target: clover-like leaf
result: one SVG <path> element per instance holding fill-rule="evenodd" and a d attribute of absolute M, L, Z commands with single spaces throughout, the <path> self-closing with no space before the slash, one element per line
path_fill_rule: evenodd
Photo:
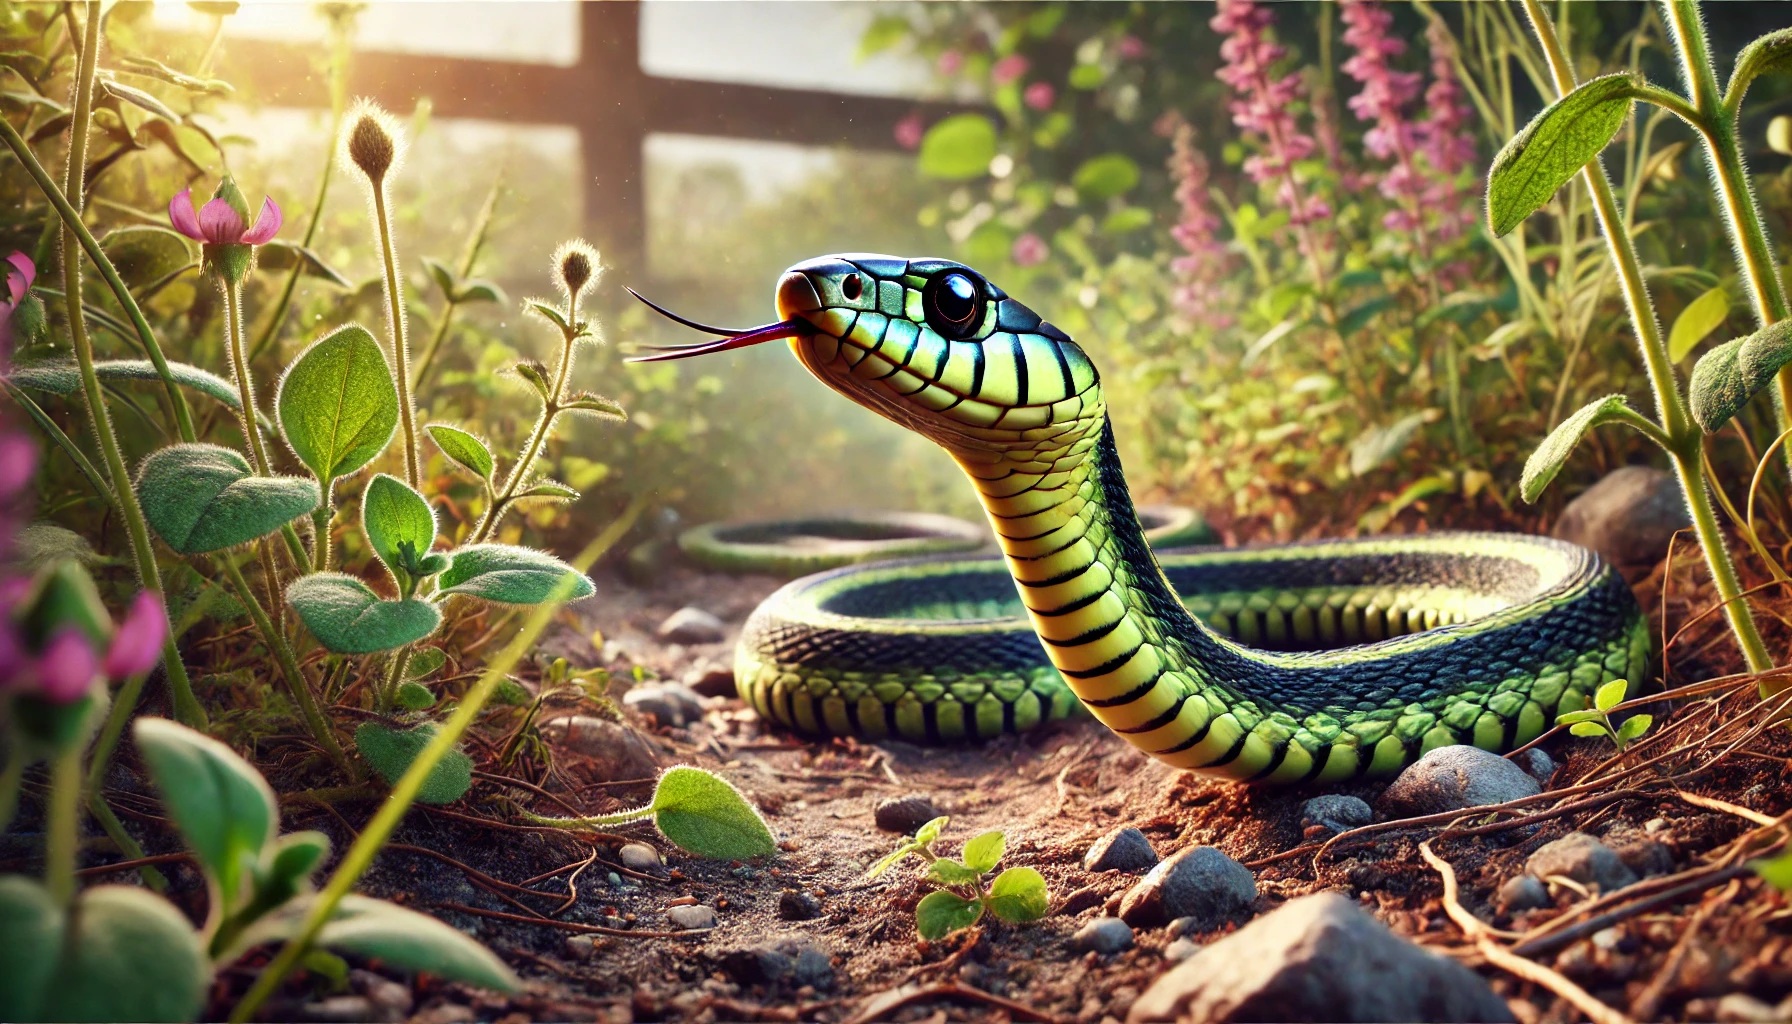
<path fill-rule="evenodd" d="M 1792 362 L 1792 320 L 1781 320 L 1742 338 L 1733 340 L 1710 350 L 1696 362 L 1689 384 L 1690 405 L 1694 417 L 1706 433 L 1715 433 L 1731 420 L 1749 400 L 1770 383 L 1781 368 Z"/>
<path fill-rule="evenodd" d="M 296 580 L 287 588 L 287 599 L 305 625 L 325 648 L 338 654 L 365 654 L 393 649 L 429 636 L 440 625 L 441 613 L 431 602 L 415 599 L 391 601 L 383 599 L 359 579 L 339 573 L 313 573 Z"/>
<path fill-rule="evenodd" d="M 438 447 L 449 459 L 470 472 L 478 479 L 489 481 L 495 470 L 495 460 L 489 447 L 483 440 L 469 432 L 448 424 L 436 423 L 425 428 Z"/>
<path fill-rule="evenodd" d="M 264 849 L 274 838 L 279 815 L 273 792 L 260 774 L 235 752 L 220 742 L 174 722 L 157 718 L 140 718 L 133 727 L 134 738 L 169 816 L 213 883 L 226 911 L 234 909 L 246 892 L 244 884 L 259 863 Z"/>
<path fill-rule="evenodd" d="M 566 563 L 544 552 L 529 548 L 499 544 L 476 544 L 452 551 L 453 563 L 438 579 L 441 594 L 458 594 L 503 604 L 538 604 L 551 599 L 571 601 L 591 596 L 596 591 L 590 579 Z"/>
<path fill-rule="evenodd" d="M 355 733 L 356 748 L 369 765 L 390 785 L 396 785 L 436 734 L 435 723 L 427 723 L 408 729 L 399 729 L 371 721 L 360 724 Z M 459 799 L 470 789 L 472 782 L 472 762 L 465 753 L 456 749 L 448 752 L 430 771 L 417 795 L 419 801 L 430 804 L 447 804 Z"/>
<path fill-rule="evenodd" d="M 978 835 L 965 844 L 962 854 L 964 864 L 979 873 L 983 873 L 993 870 L 1005 852 L 1005 837 L 1003 832 L 993 830 Z"/>
<path fill-rule="evenodd" d="M 1623 702 L 1627 694 L 1629 685 L 1626 679 L 1617 679 L 1605 683 L 1598 687 L 1595 693 L 1593 705 L 1596 709 L 1602 712 L 1609 712 Z"/>
<path fill-rule="evenodd" d="M 201 554 L 247 543 L 268 534 L 317 507 L 321 498 L 316 480 L 286 476 L 257 477 L 240 453 L 211 444 L 181 444 L 159 449 L 144 460 L 135 487 L 148 523 L 170 548 L 182 554 Z"/>
<path fill-rule="evenodd" d="M 975 925 L 983 914 L 984 906 L 982 900 L 969 900 L 947 890 L 936 890 L 923 897 L 916 908 L 917 931 L 922 939 L 934 940 Z"/>
<path fill-rule="evenodd" d="M 1544 205 L 1577 173 L 1598 156 L 1622 126 L 1635 95 L 1636 83 L 1628 73 L 1620 73 L 1592 78 L 1547 107 L 1513 137 L 1493 160 L 1487 178 L 1487 218 L 1494 235 L 1503 236 Z"/>
<path fill-rule="evenodd" d="M 1036 869 L 1029 867 L 1017 867 L 1004 870 L 991 884 L 987 900 L 990 911 L 1002 920 L 1012 923 L 1022 923 L 1037 920 L 1045 916 L 1049 908 L 1049 892 L 1044 878 Z"/>
<path fill-rule="evenodd" d="M 371 334 L 359 326 L 349 325 L 333 331 L 304 350 L 280 379 L 275 405 L 285 439 L 301 462 L 321 481 L 328 482 L 358 471 L 385 450 L 395 433 L 400 414 L 397 387 L 382 350 Z"/>
<path fill-rule="evenodd" d="M 1596 400 L 1588 404 L 1563 421 L 1548 435 L 1527 460 L 1521 476 L 1521 495 L 1526 502 L 1535 502 L 1559 473 L 1583 436 L 1595 426 L 1612 421 L 1628 421 L 1633 414 L 1624 395 L 1614 394 Z"/>
<path fill-rule="evenodd" d="M 423 496 L 395 477 L 382 473 L 374 476 L 365 489 L 362 500 L 363 529 L 374 552 L 402 584 L 405 576 L 416 577 L 426 575 L 420 562 L 434 544 L 437 525 L 433 508 Z"/>
<path fill-rule="evenodd" d="M 18 875 L 0 876 L 0 948 L 7 952 L 0 960 L 0 1019 L 11 1021 L 44 1020 L 43 1006 L 63 945 L 66 917 L 42 884 L 33 879 Z"/>
<path fill-rule="evenodd" d="M 657 827 L 666 838 L 688 852 L 714 859 L 730 860 L 775 854 L 777 848 L 775 838 L 757 810 L 732 784 L 712 773 L 689 766 L 674 766 L 661 775 L 650 803 Z"/>

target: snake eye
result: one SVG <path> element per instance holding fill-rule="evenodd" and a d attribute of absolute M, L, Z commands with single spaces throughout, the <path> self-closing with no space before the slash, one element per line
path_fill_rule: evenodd
<path fill-rule="evenodd" d="M 971 275 L 961 272 L 952 272 L 936 278 L 929 283 L 924 294 L 924 307 L 928 323 L 942 336 L 954 340 L 961 340 L 976 334 L 984 307 L 982 287 Z"/>
<path fill-rule="evenodd" d="M 863 284 L 861 276 L 855 273 L 847 275 L 841 282 L 840 286 L 843 297 L 849 301 L 857 301 L 863 293 Z"/>

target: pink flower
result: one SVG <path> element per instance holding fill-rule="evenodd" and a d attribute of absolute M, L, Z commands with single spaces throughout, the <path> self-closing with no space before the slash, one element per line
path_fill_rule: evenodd
<path fill-rule="evenodd" d="M 1032 109 L 1038 111 L 1044 111 L 1050 109 L 1055 100 L 1055 89 L 1051 84 L 1044 82 L 1034 82 L 1026 87 L 1023 93 L 1023 102 Z"/>
<path fill-rule="evenodd" d="M 160 661 L 162 645 L 167 636 L 169 627 L 163 602 L 157 593 L 150 591 L 140 591 L 134 599 L 123 620 L 117 627 L 104 660 L 104 672 L 109 678 L 122 679 L 148 672 Z"/>
<path fill-rule="evenodd" d="M 1172 237 L 1185 253 L 1170 262 L 1176 282 L 1171 301 L 1178 311 L 1191 320 L 1203 320 L 1221 329 L 1231 324 L 1230 315 L 1214 313 L 1212 307 L 1219 298 L 1218 289 L 1231 263 L 1224 245 L 1216 236 L 1222 221 L 1208 206 L 1208 163 L 1196 145 L 1193 127 L 1178 118 L 1172 129 L 1172 155 L 1168 163 L 1179 208 L 1179 220 L 1171 230 Z"/>
<path fill-rule="evenodd" d="M 963 68 L 964 60 L 963 54 L 957 50 L 946 50 L 939 54 L 936 60 L 936 69 L 942 75 L 950 77 L 956 75 Z"/>
<path fill-rule="evenodd" d="M 195 212 L 190 188 L 181 191 L 170 201 L 169 214 L 174 228 L 189 238 L 211 245 L 228 245 L 233 244 L 260 245 L 270 241 L 281 227 L 283 216 L 279 207 L 271 198 L 266 198 L 253 225 L 246 227 L 244 215 L 221 193 Z M 233 192 L 235 188 L 226 177 L 225 182 Z"/>
<path fill-rule="evenodd" d="M 1025 74 L 1030 65 L 1026 57 L 1018 54 L 1012 54 L 995 61 L 990 73 L 992 83 L 997 86 L 1004 86 L 1017 80 Z"/>
<path fill-rule="evenodd" d="M 55 704 L 73 703 L 88 693 L 99 673 L 99 661 L 88 638 L 78 627 L 62 627 L 53 634 L 36 660 L 35 673 L 38 691 L 45 700 Z"/>
<path fill-rule="evenodd" d="M 8 431 L 0 435 L 0 507 L 8 506 L 27 490 L 35 474 L 38 452 L 36 445 L 25 434 Z"/>
<path fill-rule="evenodd" d="M 917 113 L 911 113 L 895 123 L 893 130 L 895 141 L 904 149 L 913 150 L 918 148 L 925 133 L 924 125 L 921 116 Z"/>
<path fill-rule="evenodd" d="M 0 373 L 5 372 L 12 348 L 13 332 L 12 321 L 15 313 L 35 280 L 36 269 L 32 260 L 24 252 L 16 251 L 0 262 L 0 275 L 4 276 L 3 298 L 0 298 Z"/>
<path fill-rule="evenodd" d="M 1136 36 L 1128 34 L 1121 37 L 1117 45 L 1117 53 L 1122 60 L 1136 60 L 1144 56 L 1146 52 L 1145 44 Z"/>
<path fill-rule="evenodd" d="M 1011 259 L 1017 267 L 1030 267 L 1043 262 L 1050 254 L 1049 245 L 1034 232 L 1026 232 L 1016 238 L 1011 248 Z"/>

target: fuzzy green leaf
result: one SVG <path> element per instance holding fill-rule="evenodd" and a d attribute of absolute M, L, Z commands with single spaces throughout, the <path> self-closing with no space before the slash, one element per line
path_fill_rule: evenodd
<path fill-rule="evenodd" d="M 506 992 L 518 990 L 520 983 L 512 971 L 490 951 L 469 936 L 434 917 L 365 896 L 351 894 L 345 897 L 334 915 L 318 935 L 318 945 L 376 959 L 406 970 L 427 972 L 454 981 Z"/>
<path fill-rule="evenodd" d="M 553 324 L 565 333 L 570 333 L 572 329 L 559 309 L 549 304 L 535 300 L 527 300 L 525 304 L 525 311 L 532 312 Z M 532 366 L 546 370 L 538 363 L 529 364 L 525 363 L 516 367 L 519 373 L 523 373 L 523 366 Z M 544 385 L 541 389 L 545 395 L 547 391 Z"/>
<path fill-rule="evenodd" d="M 404 576 L 417 577 L 425 575 L 421 562 L 434 544 L 437 525 L 433 508 L 423 496 L 395 477 L 382 473 L 374 476 L 365 489 L 362 500 L 362 528 L 376 555 L 402 584 Z"/>
<path fill-rule="evenodd" d="M 481 302 L 504 303 L 507 297 L 503 289 L 496 283 L 485 279 L 475 279 L 466 282 L 462 288 L 455 294 L 454 301 L 458 304 L 481 303 Z"/>
<path fill-rule="evenodd" d="M 280 836 L 276 841 L 273 856 L 268 858 L 268 878 L 283 880 L 295 887 L 306 882 L 312 874 L 329 854 L 331 844 L 328 836 L 319 831 L 303 831 Z"/>
<path fill-rule="evenodd" d="M 482 480 L 490 480 L 495 469 L 495 460 L 489 447 L 483 440 L 468 432 L 452 425 L 438 423 L 429 425 L 425 428 L 444 455 Z"/>
<path fill-rule="evenodd" d="M 626 422 L 627 415 L 622 406 L 614 400 L 586 392 L 580 392 L 563 401 L 560 408 L 565 411 L 591 415 L 600 418 Z"/>
<path fill-rule="evenodd" d="M 438 260 L 425 256 L 421 261 L 429 277 L 441 290 L 446 298 L 453 300 L 456 290 L 456 275 L 447 265 Z"/>
<path fill-rule="evenodd" d="M 321 481 L 332 481 L 361 469 L 386 449 L 395 433 L 399 417 L 399 400 L 396 385 L 381 348 L 368 331 L 352 325 L 336 329 L 304 350 L 280 379 L 275 406 L 285 439 L 296 455 Z"/>
<path fill-rule="evenodd" d="M 245 883 L 261 859 L 264 848 L 274 840 L 279 811 L 272 790 L 256 770 L 224 744 L 177 723 L 159 718 L 140 718 L 133 727 L 134 739 L 170 817 L 212 881 L 227 908 L 234 910 L 246 893 Z"/>
<path fill-rule="evenodd" d="M 81 387 L 79 368 L 74 361 L 57 359 L 14 366 L 8 378 L 9 382 L 24 388 L 65 396 L 78 393 Z M 236 409 L 240 409 L 239 392 L 229 381 L 190 364 L 168 363 L 170 375 L 176 382 Z M 113 360 L 95 363 L 95 374 L 103 381 L 160 381 L 160 376 L 149 360 Z"/>
<path fill-rule="evenodd" d="M 339 573 L 318 573 L 299 578 L 288 587 L 287 598 L 305 625 L 324 647 L 339 654 L 363 654 L 389 650 L 424 638 L 434 632 L 442 619 L 435 605 L 416 599 L 397 601 L 383 600 L 359 579 Z"/>
<path fill-rule="evenodd" d="M 1108 153 L 1088 159 L 1078 167 L 1072 177 L 1072 186 L 1086 200 L 1099 202 L 1120 196 L 1135 187 L 1140 179 L 1139 167 L 1130 157 L 1117 153 Z"/>
<path fill-rule="evenodd" d="M 548 377 L 547 367 L 536 361 L 524 361 L 517 364 L 512 368 L 515 373 L 529 383 L 537 392 L 544 402 L 548 401 L 552 393 L 552 385 Z"/>
<path fill-rule="evenodd" d="M 517 499 L 545 499 L 559 501 L 575 501 L 581 496 L 579 491 L 558 481 L 543 478 L 530 484 L 528 488 L 517 495 Z"/>
<path fill-rule="evenodd" d="M 1560 423 L 1543 441 L 1527 460 L 1521 476 L 1521 495 L 1527 503 L 1534 503 L 1558 474 L 1584 435 L 1595 426 L 1625 418 L 1630 409 L 1624 395 L 1613 394 L 1591 402 Z"/>
<path fill-rule="evenodd" d="M 983 872 L 949 858 L 936 858 L 929 867 L 927 879 L 937 884 L 952 886 L 963 885 L 974 885 L 979 881 Z"/>
<path fill-rule="evenodd" d="M 990 911 L 1002 920 L 1012 923 L 1022 923 L 1037 920 L 1045 916 L 1049 908 L 1049 892 L 1044 878 L 1036 869 L 1029 867 L 1017 867 L 1004 870 L 991 884 L 987 901 Z"/>
<path fill-rule="evenodd" d="M 1552 199 L 1556 192 L 1603 150 L 1621 127 L 1629 111 L 1636 90 L 1630 75 L 1621 73 L 1592 78 L 1539 113 L 1496 156 L 1487 175 L 1487 220 L 1495 236 L 1504 236 Z"/>
<path fill-rule="evenodd" d="M 988 831 L 973 838 L 965 844 L 962 855 L 964 863 L 979 874 L 992 871 L 1001 859 L 1005 851 L 1005 835 L 1000 831 Z"/>
<path fill-rule="evenodd" d="M 81 892 L 73 916 L 78 932 L 64 939 L 64 954 L 45 992 L 40 1012 L 25 1018 L 46 1020 L 175 1022 L 195 1020 L 201 1011 L 212 971 L 197 934 L 184 915 L 168 901 L 139 887 L 107 884 Z"/>
<path fill-rule="evenodd" d="M 657 827 L 667 838 L 682 849 L 703 857 L 728 860 L 775 854 L 776 840 L 758 811 L 731 784 L 717 775 L 689 766 L 673 766 L 660 777 L 651 802 Z"/>
<path fill-rule="evenodd" d="M 180 444 L 157 450 L 144 460 L 135 486 L 149 526 L 172 548 L 182 554 L 200 554 L 248 543 L 317 508 L 321 496 L 316 480 L 287 476 L 255 477 L 247 461 L 235 451 L 210 444 Z"/>
<path fill-rule="evenodd" d="M 1593 705 L 1596 709 L 1602 712 L 1608 712 L 1623 702 L 1627 693 L 1629 685 L 1627 680 L 1619 679 L 1610 681 L 1599 686 L 1595 693 Z"/>
<path fill-rule="evenodd" d="M 112 99 L 132 104 L 145 111 L 171 122 L 177 123 L 181 121 L 180 115 L 157 97 L 147 91 L 121 83 L 109 77 L 103 75 L 96 78 L 96 83 L 101 92 Z"/>
<path fill-rule="evenodd" d="M 291 243 L 276 240 L 259 247 L 257 261 L 259 267 L 272 270 L 289 269 L 298 266 L 305 275 L 323 280 L 340 289 L 353 289 L 354 282 L 312 249 Z"/>
<path fill-rule="evenodd" d="M 935 940 L 972 926 L 981 918 L 984 908 L 982 901 L 966 899 L 947 890 L 936 890 L 923 897 L 916 908 L 917 931 L 922 939 Z"/>
<path fill-rule="evenodd" d="M 399 686 L 395 694 L 395 700 L 399 707 L 408 711 L 421 711 L 432 707 L 436 702 L 436 696 L 429 688 L 415 681 L 406 681 Z"/>
<path fill-rule="evenodd" d="M 1689 385 L 1690 404 L 1694 417 L 1706 433 L 1715 433 L 1731 420 L 1749 400 L 1770 383 L 1781 368 L 1792 362 L 1792 320 L 1782 320 L 1745 337 L 1722 344 L 1703 355 L 1695 365 Z"/>
<path fill-rule="evenodd" d="M 411 729 L 396 729 L 377 722 L 364 722 L 355 731 L 355 745 L 360 754 L 389 785 L 396 785 L 436 734 L 435 723 L 426 723 Z M 430 804 L 447 804 L 459 799 L 471 788 L 472 763 L 466 754 L 455 748 L 438 761 L 425 780 L 417 796 L 418 801 Z"/>
<path fill-rule="evenodd" d="M 438 579 L 441 594 L 460 594 L 492 602 L 508 604 L 538 604 L 556 597 L 569 601 L 590 597 L 596 591 L 591 581 L 564 562 L 546 553 L 534 549 L 502 544 L 477 544 L 452 551 L 453 564 Z M 561 588 L 560 583 L 571 580 L 571 587 Z"/>
<path fill-rule="evenodd" d="M 150 225 L 133 225 L 112 230 L 100 241 L 100 246 L 123 280 L 134 287 L 143 287 L 197 262 L 191 243 L 182 234 L 163 227 Z"/>
<path fill-rule="evenodd" d="M 945 180 L 967 180 L 985 175 L 997 151 L 997 133 L 994 124 L 983 114 L 963 113 L 945 118 L 927 129 L 920 144 L 918 155 L 919 168 L 924 175 Z"/>
<path fill-rule="evenodd" d="M 1730 299 L 1726 289 L 1721 284 L 1703 293 L 1687 305 L 1676 318 L 1670 330 L 1669 341 L 1669 355 L 1671 360 L 1677 362 L 1690 354 L 1691 350 L 1725 322 L 1730 310 Z"/>
<path fill-rule="evenodd" d="M 0 875 L 0 949 L 7 951 L 0 959 L 0 1020 L 27 1021 L 46 1019 L 43 1007 L 63 943 L 65 917 L 40 882 L 20 875 Z"/>
<path fill-rule="evenodd" d="M 440 647 L 429 646 L 414 649 L 405 668 L 404 677 L 409 680 L 418 680 L 428 677 L 441 669 L 446 662 L 446 655 Z"/>
<path fill-rule="evenodd" d="M 1738 54 L 1725 94 L 1725 103 L 1731 107 L 1733 116 L 1754 79 L 1762 75 L 1784 75 L 1792 72 L 1792 29 L 1782 29 L 1765 34 L 1752 41 Z"/>

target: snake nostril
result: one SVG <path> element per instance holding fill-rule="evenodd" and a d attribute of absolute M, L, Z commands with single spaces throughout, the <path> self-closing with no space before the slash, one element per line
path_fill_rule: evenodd
<path fill-rule="evenodd" d="M 855 273 L 847 275 L 842 281 L 841 286 L 842 296 L 849 301 L 857 301 L 863 293 L 863 284 L 861 276 Z"/>

